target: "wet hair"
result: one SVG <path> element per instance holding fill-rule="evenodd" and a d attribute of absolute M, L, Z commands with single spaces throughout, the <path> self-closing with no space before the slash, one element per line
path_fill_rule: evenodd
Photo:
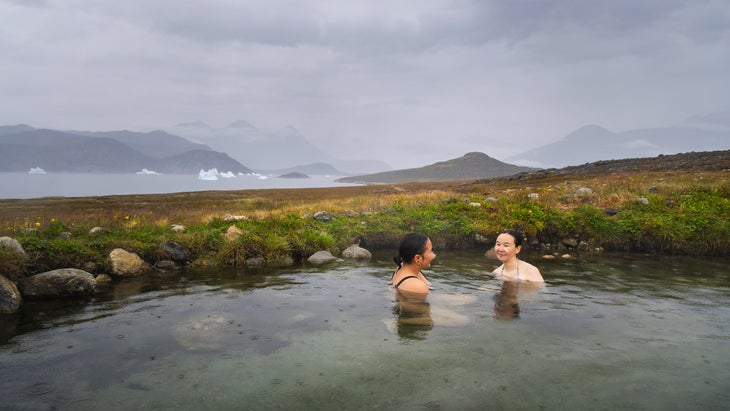
<path fill-rule="evenodd" d="M 411 263 L 416 255 L 423 254 L 426 249 L 428 238 L 426 235 L 417 233 L 406 234 L 401 240 L 398 251 L 398 255 L 394 257 L 394 261 L 400 268 L 403 263 Z"/>
<path fill-rule="evenodd" d="M 523 238 L 521 233 L 515 230 L 510 229 L 502 232 L 499 234 L 508 234 L 514 238 L 514 243 L 515 247 L 518 247 L 522 245 Z"/>

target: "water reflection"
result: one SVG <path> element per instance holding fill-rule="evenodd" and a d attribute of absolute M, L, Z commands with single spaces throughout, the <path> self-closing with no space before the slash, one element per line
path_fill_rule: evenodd
<path fill-rule="evenodd" d="M 494 306 L 494 317 L 499 320 L 513 320 L 520 317 L 520 306 L 518 300 L 519 295 L 529 295 L 536 294 L 543 285 L 529 282 L 511 281 L 503 281 L 500 291 L 493 296 Z"/>
<path fill-rule="evenodd" d="M 396 316 L 396 326 L 398 336 L 402 338 L 415 339 L 419 340 L 425 338 L 427 332 L 433 328 L 434 322 L 431 316 L 431 307 L 426 297 L 414 297 L 408 296 L 396 291 L 396 302 L 392 309 L 393 314 Z"/>

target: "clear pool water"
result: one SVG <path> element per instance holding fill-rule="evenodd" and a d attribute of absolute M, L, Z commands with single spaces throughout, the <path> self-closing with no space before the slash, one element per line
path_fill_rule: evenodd
<path fill-rule="evenodd" d="M 117 283 L 89 300 L 27 302 L 21 315 L 0 317 L 0 392 L 3 409 L 240 409 L 397 409 L 401 410 L 544 409 L 728 409 L 730 398 L 730 278 L 727 259 L 605 255 L 549 260 L 525 257 L 540 267 L 548 283 L 538 289 L 506 285 L 487 274 L 496 264 L 477 251 L 441 252 L 427 275 L 436 287 L 426 304 L 399 304 L 387 283 L 393 268 L 388 252 L 363 263 L 344 262 L 322 267 L 304 266 L 275 270 L 205 271 L 159 274 Z"/>

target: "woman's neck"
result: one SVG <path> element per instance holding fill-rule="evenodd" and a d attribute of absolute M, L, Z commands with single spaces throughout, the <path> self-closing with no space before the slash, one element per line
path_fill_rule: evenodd
<path fill-rule="evenodd" d="M 504 262 L 501 270 L 502 274 L 508 273 L 512 274 L 517 273 L 518 276 L 519 274 L 519 259 L 516 257 L 513 258 Z"/>

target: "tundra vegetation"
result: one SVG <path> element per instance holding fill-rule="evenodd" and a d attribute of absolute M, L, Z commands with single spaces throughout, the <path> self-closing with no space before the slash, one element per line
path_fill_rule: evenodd
<path fill-rule="evenodd" d="M 369 249 L 395 248 L 400 237 L 409 232 L 423 232 L 432 238 L 436 249 L 488 247 L 499 232 L 513 227 L 525 233 L 526 245 L 543 248 L 547 254 L 559 251 L 557 247 L 578 247 L 580 251 L 593 252 L 599 250 L 682 255 L 727 256 L 730 246 L 730 187 L 726 170 L 688 172 L 668 171 L 565 176 L 548 174 L 529 178 L 500 178 L 481 180 L 301 189 L 277 189 L 67 198 L 61 197 L 0 201 L 0 234 L 20 241 L 28 256 L 23 258 L 0 246 L 0 273 L 13 280 L 55 268 L 86 268 L 99 273 L 110 272 L 109 252 L 117 247 L 133 252 L 152 264 L 162 258 L 162 245 L 173 241 L 187 250 L 194 264 L 221 265 L 241 264 L 254 256 L 272 264 L 286 257 L 296 263 L 323 249 L 338 255 L 353 242 Z M 231 241 L 224 235 L 232 225 L 240 229 L 240 235 Z M 328 221 L 313 218 L 321 210 L 334 216 Z M 172 225 L 185 226 L 184 230 L 171 230 Z M 89 233 L 93 227 L 101 227 L 101 232 Z"/>

